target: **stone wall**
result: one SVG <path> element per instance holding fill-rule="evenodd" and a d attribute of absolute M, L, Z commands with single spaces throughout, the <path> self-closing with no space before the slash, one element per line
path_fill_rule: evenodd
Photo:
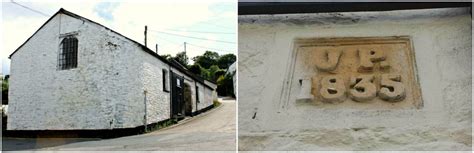
<path fill-rule="evenodd" d="M 246 150 L 471 150 L 471 118 L 471 40 L 471 17 L 467 8 L 451 8 L 449 9 L 437 9 L 372 12 L 271 15 L 259 15 L 239 16 L 239 53 L 238 57 L 239 91 L 239 150 Z M 366 109 L 347 107 L 328 108 L 314 103 L 298 103 L 293 100 L 283 99 L 288 82 L 287 77 L 294 69 L 290 66 L 296 40 L 308 38 L 366 37 L 386 37 L 388 36 L 409 36 L 413 47 L 416 74 L 421 90 L 422 106 L 402 109 L 392 109 L 388 107 L 372 108 L 368 103 Z"/>
<path fill-rule="evenodd" d="M 10 96 L 11 100 L 9 105 L 11 114 L 8 115 L 8 130 L 38 130 L 93 129 L 103 129 L 133 127 L 140 125 L 142 119 L 131 115 L 141 111 L 140 102 L 143 102 L 140 79 L 138 71 L 140 66 L 134 55 L 138 51 L 137 46 L 105 28 L 60 13 L 41 29 L 22 47 L 11 57 L 11 69 Z M 77 68 L 65 70 L 58 70 L 57 65 L 60 40 L 60 34 L 66 34 L 72 32 L 78 33 L 78 64 Z"/>
<path fill-rule="evenodd" d="M 163 76 L 162 69 L 166 69 L 170 73 L 169 65 L 144 51 L 142 47 L 120 35 L 101 26 L 81 18 L 76 18 L 63 14 L 59 14 L 53 18 L 42 28 L 22 47 L 11 56 L 11 76 L 10 80 L 8 130 L 66 130 L 132 128 L 145 124 L 145 111 L 147 123 L 155 123 L 170 118 L 170 93 L 163 91 Z M 78 64 L 76 69 L 58 70 L 58 54 L 60 47 L 61 35 L 75 33 L 78 40 Z M 196 111 L 195 98 L 195 84 L 193 79 L 185 75 L 187 82 L 191 87 L 193 103 L 193 110 Z M 203 102 L 199 105 L 198 110 L 211 105 L 213 101 L 205 102 L 205 87 L 199 83 Z"/>

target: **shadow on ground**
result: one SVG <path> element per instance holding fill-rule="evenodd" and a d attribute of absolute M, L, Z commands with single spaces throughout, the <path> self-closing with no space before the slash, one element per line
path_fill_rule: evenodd
<path fill-rule="evenodd" d="M 20 138 L 2 137 L 2 151 L 12 151 L 27 150 L 31 150 L 43 148 L 52 147 L 68 144 L 79 142 L 102 140 L 99 138 Z"/>

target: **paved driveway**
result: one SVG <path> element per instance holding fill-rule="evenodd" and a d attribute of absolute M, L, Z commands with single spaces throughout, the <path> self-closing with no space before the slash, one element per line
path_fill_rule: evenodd
<path fill-rule="evenodd" d="M 223 100 L 221 107 L 216 108 L 188 120 L 175 126 L 146 134 L 109 139 L 92 140 L 79 142 L 70 142 L 66 144 L 52 147 L 36 148 L 38 150 L 69 150 L 80 151 L 89 150 L 93 151 L 104 150 L 135 150 L 146 151 L 150 150 L 167 151 L 175 150 L 186 151 L 208 151 L 212 150 L 223 151 L 231 151 L 236 149 L 236 114 L 235 110 L 236 106 L 235 100 Z M 42 141 L 37 139 L 33 141 Z"/>

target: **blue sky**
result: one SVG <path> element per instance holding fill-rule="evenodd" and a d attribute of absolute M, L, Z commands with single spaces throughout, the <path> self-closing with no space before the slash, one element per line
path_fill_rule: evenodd
<path fill-rule="evenodd" d="M 173 3 L 167 2 L 139 2 L 139 3 L 128 1 L 113 2 L 89 1 L 84 2 L 72 1 L 56 1 L 40 2 L 14 1 L 19 4 L 9 2 L 2 2 L 2 22 L 0 27 L 2 36 L 1 44 L 2 50 L 0 56 L 2 60 L 2 74 L 9 74 L 9 61 L 8 56 L 36 31 L 49 17 L 62 8 L 97 22 L 110 28 L 138 42 L 143 43 L 144 38 L 143 34 L 144 26 L 148 25 L 148 47 L 154 51 L 157 43 L 159 47 L 159 54 L 169 54 L 174 55 L 179 52 L 184 50 L 183 42 L 188 42 L 186 47 L 189 58 L 202 54 L 207 50 L 215 51 L 221 54 L 231 53 L 236 54 L 237 48 L 237 5 L 236 1 L 210 1 L 206 2 L 184 1 L 178 1 Z M 175 35 L 181 35 L 207 39 L 206 40 L 177 36 Z M 33 11 L 18 5 L 18 4 L 31 8 L 42 13 Z"/>

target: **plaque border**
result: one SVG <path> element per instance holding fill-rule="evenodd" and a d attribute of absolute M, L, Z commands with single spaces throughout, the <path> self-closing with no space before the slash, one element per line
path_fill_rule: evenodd
<path fill-rule="evenodd" d="M 419 97 L 420 100 L 413 103 L 416 109 L 420 109 L 423 108 L 423 103 L 424 103 L 420 84 L 419 79 L 415 56 L 414 47 L 410 36 L 402 35 L 404 36 L 385 36 L 363 37 L 312 37 L 308 38 L 300 37 L 293 39 L 291 55 L 288 58 L 289 64 L 288 64 L 285 72 L 286 76 L 284 78 L 283 87 L 281 91 L 279 104 L 279 108 L 283 109 L 287 108 L 290 103 L 291 92 L 291 88 L 293 83 L 293 77 L 294 73 L 297 54 L 300 47 L 329 46 L 351 45 L 372 44 L 397 44 L 401 43 L 406 45 L 408 49 L 408 62 L 413 66 L 408 69 L 413 75 L 414 82 L 415 86 L 412 86 L 413 96 Z"/>

